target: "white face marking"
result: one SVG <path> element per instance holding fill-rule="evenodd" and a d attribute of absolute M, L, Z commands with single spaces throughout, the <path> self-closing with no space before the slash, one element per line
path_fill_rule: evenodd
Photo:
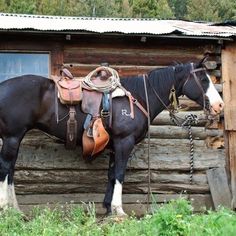
<path fill-rule="evenodd" d="M 211 80 L 210 76 L 207 73 L 207 75 L 209 79 L 209 87 L 206 92 L 206 94 L 209 99 L 210 105 L 212 106 L 217 103 L 220 104 L 218 103 L 223 103 L 223 101 L 216 89 L 212 81 Z"/>
<path fill-rule="evenodd" d="M 4 181 L 0 182 L 0 208 L 4 208 L 7 207 L 9 201 L 8 196 L 8 176 L 6 176 Z"/>
<path fill-rule="evenodd" d="M 122 204 L 122 185 L 117 179 L 114 187 L 112 202 L 111 205 L 112 209 L 112 213 L 115 214 L 122 216 L 122 215 L 126 215 L 127 214 L 123 211 Z"/>

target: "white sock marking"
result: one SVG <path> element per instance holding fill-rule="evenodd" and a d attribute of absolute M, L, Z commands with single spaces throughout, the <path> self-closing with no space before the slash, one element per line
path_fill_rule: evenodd
<path fill-rule="evenodd" d="M 112 213 L 115 214 L 122 216 L 122 215 L 126 215 L 127 214 L 123 211 L 122 204 L 122 185 L 117 179 L 114 187 L 114 189 L 113 196 L 111 205 L 112 209 Z"/>
<path fill-rule="evenodd" d="M 0 182 L 0 208 L 3 208 L 7 207 L 9 201 L 8 196 L 8 174 L 5 178 L 5 180 Z"/>

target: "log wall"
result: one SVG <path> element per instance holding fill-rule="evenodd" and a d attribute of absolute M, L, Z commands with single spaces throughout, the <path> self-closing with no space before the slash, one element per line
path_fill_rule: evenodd
<path fill-rule="evenodd" d="M 176 62 L 184 63 L 190 61 L 196 62 L 201 59 L 206 52 L 210 52 L 212 60 L 217 61 L 218 67 L 212 73 L 212 79 L 221 92 L 221 76 L 220 72 L 221 60 L 221 50 L 216 41 L 187 39 L 168 39 L 148 37 L 145 43 L 141 41 L 139 36 L 110 36 L 84 35 L 72 35 L 70 41 L 66 41 L 63 36 L 40 36 L 30 35 L 25 43 L 23 36 L 17 38 L 18 44 L 13 36 L 7 36 L 0 38 L 0 49 L 50 51 L 51 55 L 51 74 L 59 74 L 59 69 L 66 66 L 77 77 L 85 76 L 103 62 L 107 62 L 123 76 L 145 73 L 153 68 L 166 66 Z M 27 210 L 36 205 L 54 204 L 58 203 L 63 204 L 69 203 L 78 204 L 91 201 L 96 203 L 97 213 L 104 213 L 101 202 L 104 196 L 107 179 L 108 153 L 104 153 L 91 164 L 86 163 L 82 160 L 80 147 L 73 151 L 65 150 L 63 145 L 56 140 L 34 130 L 27 134 L 22 143 L 16 166 L 15 179 L 16 191 L 20 205 L 23 209 Z M 196 211 L 213 207 L 206 171 L 211 168 L 226 167 L 223 132 L 220 120 L 207 129 L 205 121 L 201 120 L 197 126 L 193 127 L 193 134 L 195 146 L 193 184 L 189 184 L 189 143 L 187 131 L 179 127 L 173 126 L 168 117 L 168 113 L 164 110 L 153 122 L 150 130 L 151 134 L 150 148 L 151 184 L 151 189 L 157 204 L 174 199 L 181 195 L 192 200 Z M 124 193 L 123 197 L 124 207 L 127 212 L 135 211 L 138 215 L 144 213 L 147 208 L 148 176 L 147 139 L 136 146 L 129 161 L 124 188 Z M 187 109 L 178 114 L 183 117 L 190 112 L 196 114 L 201 118 L 204 114 L 197 104 L 183 97 L 180 102 Z"/>

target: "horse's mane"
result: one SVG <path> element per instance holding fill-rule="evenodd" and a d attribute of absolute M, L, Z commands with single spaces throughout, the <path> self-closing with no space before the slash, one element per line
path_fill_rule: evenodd
<path fill-rule="evenodd" d="M 186 64 L 177 64 L 163 68 L 157 68 L 152 70 L 148 73 L 146 75 L 132 76 L 124 78 L 121 78 L 121 82 L 124 87 L 133 94 L 136 94 L 144 100 L 145 100 L 145 98 L 143 76 L 148 76 L 148 78 L 150 85 L 155 87 L 159 94 L 162 95 L 162 91 L 166 91 L 166 88 L 170 88 L 173 85 L 174 81 L 179 79 L 184 78 L 185 75 L 189 73 L 190 66 L 190 62 Z"/>

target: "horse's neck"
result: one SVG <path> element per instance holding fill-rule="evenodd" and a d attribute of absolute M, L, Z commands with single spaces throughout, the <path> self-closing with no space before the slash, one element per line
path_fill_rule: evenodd
<path fill-rule="evenodd" d="M 149 89 L 148 89 L 150 112 L 150 117 L 152 121 L 160 112 L 161 112 L 165 109 L 167 108 L 167 107 L 170 103 L 169 97 L 172 86 L 177 86 L 178 81 L 175 80 L 175 76 L 174 72 L 168 71 L 167 70 L 166 74 L 158 74 L 149 78 Z"/>

